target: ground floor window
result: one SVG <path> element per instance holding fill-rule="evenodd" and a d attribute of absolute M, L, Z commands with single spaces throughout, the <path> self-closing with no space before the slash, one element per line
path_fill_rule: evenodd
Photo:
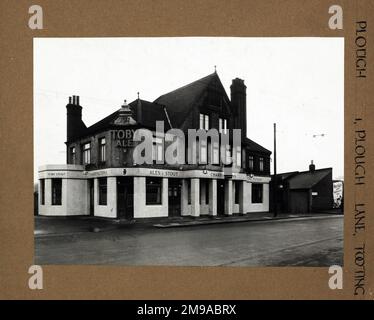
<path fill-rule="evenodd" d="M 203 204 L 204 202 L 203 200 L 205 199 L 205 204 L 209 204 L 209 180 L 205 179 L 203 179 L 199 181 L 200 185 L 200 203 L 198 204 Z"/>
<path fill-rule="evenodd" d="M 40 179 L 40 204 L 43 205 L 45 204 L 45 181 L 44 179 Z"/>
<path fill-rule="evenodd" d="M 52 192 L 52 205 L 61 205 L 62 203 L 62 179 L 57 178 L 53 178 L 51 182 Z"/>
<path fill-rule="evenodd" d="M 98 179 L 99 189 L 99 205 L 107 205 L 107 178 L 105 177 L 103 177 Z"/>
<path fill-rule="evenodd" d="M 205 203 L 208 204 L 209 204 L 209 182 L 210 182 L 209 180 L 205 180 Z"/>
<path fill-rule="evenodd" d="M 147 177 L 146 180 L 146 205 L 158 205 L 162 204 L 162 178 Z"/>
<path fill-rule="evenodd" d="M 239 204 L 240 187 L 240 181 L 234 181 L 235 185 L 235 204 Z"/>
<path fill-rule="evenodd" d="M 261 184 L 257 184 L 253 183 L 252 186 L 252 203 L 262 203 L 263 201 L 263 185 Z"/>
<path fill-rule="evenodd" d="M 188 203 L 190 206 L 191 202 L 191 180 L 189 179 L 187 180 L 188 190 Z"/>

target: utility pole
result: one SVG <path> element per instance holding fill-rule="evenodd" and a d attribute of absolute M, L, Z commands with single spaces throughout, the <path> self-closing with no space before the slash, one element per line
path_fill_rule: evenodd
<path fill-rule="evenodd" d="M 273 191 L 273 203 L 274 217 L 276 217 L 278 213 L 277 198 L 277 184 L 278 186 L 277 179 L 277 168 L 276 164 L 277 160 L 276 155 L 276 123 L 273 124 L 274 130 L 274 163 L 273 161 L 274 167 L 274 172 Z"/>

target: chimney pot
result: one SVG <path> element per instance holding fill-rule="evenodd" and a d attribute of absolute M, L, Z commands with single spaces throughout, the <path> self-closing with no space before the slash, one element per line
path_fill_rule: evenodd
<path fill-rule="evenodd" d="M 79 96 L 76 96 L 76 100 L 77 98 L 76 103 L 78 106 L 79 104 Z"/>
<path fill-rule="evenodd" d="M 69 104 L 73 103 L 72 102 L 72 97 L 69 96 Z"/>
<path fill-rule="evenodd" d="M 313 160 L 311 160 L 311 164 L 309 166 L 309 170 L 310 172 L 314 172 L 315 170 L 315 163 L 314 165 Z"/>

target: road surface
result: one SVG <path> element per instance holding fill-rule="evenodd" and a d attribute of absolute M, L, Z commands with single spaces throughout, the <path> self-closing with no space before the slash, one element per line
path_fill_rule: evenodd
<path fill-rule="evenodd" d="M 249 222 L 162 229 L 150 227 L 128 226 L 96 233 L 90 232 L 78 232 L 69 234 L 37 236 L 35 240 L 35 264 L 102 264 L 125 265 L 158 265 L 181 266 L 329 266 L 334 264 L 343 265 L 343 216 L 323 216 L 315 218 L 275 220 L 273 221 Z"/>

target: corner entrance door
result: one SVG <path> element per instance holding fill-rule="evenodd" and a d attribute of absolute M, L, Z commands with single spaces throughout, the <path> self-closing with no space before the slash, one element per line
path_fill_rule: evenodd
<path fill-rule="evenodd" d="M 134 216 L 133 200 L 134 198 L 134 190 L 133 177 L 118 177 L 117 180 L 117 217 L 119 218 L 131 220 Z"/>
<path fill-rule="evenodd" d="M 94 214 L 94 179 L 90 179 L 88 180 L 89 194 L 89 213 L 92 217 Z"/>
<path fill-rule="evenodd" d="M 168 199 L 169 217 L 174 217 L 181 216 L 181 183 L 180 179 L 169 179 L 168 182 Z"/>
<path fill-rule="evenodd" d="M 225 180 L 221 179 L 217 180 L 217 200 L 214 199 L 212 200 L 217 201 L 217 215 L 222 216 L 224 215 L 225 205 Z"/>

